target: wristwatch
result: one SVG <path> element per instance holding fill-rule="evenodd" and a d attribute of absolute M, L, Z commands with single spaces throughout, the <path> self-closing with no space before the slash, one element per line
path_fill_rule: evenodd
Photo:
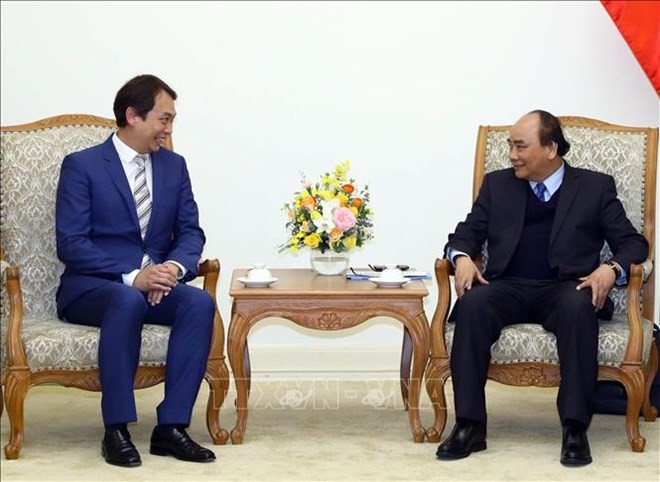
<path fill-rule="evenodd" d="M 610 259 L 608 262 L 607 260 L 604 264 L 608 266 L 613 270 L 615 274 L 615 278 L 618 279 L 621 275 L 621 271 L 618 265 L 612 261 Z"/>

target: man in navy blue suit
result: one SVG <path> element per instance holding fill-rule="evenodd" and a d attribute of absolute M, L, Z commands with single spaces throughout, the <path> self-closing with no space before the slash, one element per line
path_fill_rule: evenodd
<path fill-rule="evenodd" d="M 102 144 L 69 155 L 63 160 L 57 193 L 56 222 L 58 256 L 65 265 L 57 295 L 58 314 L 67 322 L 100 327 L 99 364 L 105 434 L 102 443 L 102 453 L 107 463 L 125 467 L 141 466 L 140 455 L 131 440 L 126 424 L 137 420 L 134 392 L 134 379 L 139 360 L 142 327 L 145 323 L 171 326 L 166 365 L 165 396 L 157 411 L 158 424 L 153 430 L 150 447 L 151 454 L 173 456 L 181 460 L 203 462 L 215 460 L 214 453 L 193 441 L 186 431 L 205 370 L 210 346 L 215 308 L 213 300 L 204 290 L 184 284 L 195 277 L 206 237 L 198 224 L 198 212 L 184 158 L 163 147 L 164 140 L 172 133 L 177 93 L 160 79 L 152 75 L 140 75 L 127 82 L 116 94 L 114 109 L 118 130 Z"/>
<path fill-rule="evenodd" d="M 537 109 L 525 115 L 512 126 L 508 140 L 512 167 L 487 174 L 470 213 L 449 237 L 445 251 L 455 268 L 455 288 L 458 298 L 449 320 L 456 323 L 451 359 L 451 369 L 457 422 L 450 435 L 438 448 L 436 456 L 444 460 L 461 459 L 486 448 L 486 405 L 484 389 L 493 345 L 506 325 L 527 322 L 538 323 L 556 335 L 561 379 L 557 402 L 562 429 L 561 464 L 571 466 L 582 466 L 593 462 L 586 433 L 592 417 L 598 369 L 598 319 L 612 318 L 613 304 L 608 295 L 614 284 L 625 284 L 631 264 L 645 261 L 649 247 L 645 238 L 635 230 L 618 199 L 614 180 L 611 176 L 570 166 L 564 159 L 570 148 L 557 117 Z M 473 261 L 487 240 L 489 262 L 483 275 Z M 605 241 L 614 255 L 602 265 L 599 255 Z"/>

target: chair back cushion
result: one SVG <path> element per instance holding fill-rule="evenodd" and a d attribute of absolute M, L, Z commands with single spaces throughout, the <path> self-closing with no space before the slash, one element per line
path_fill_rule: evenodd
<path fill-rule="evenodd" d="M 78 125 L 42 124 L 37 123 L 22 126 L 24 130 L 2 131 L 0 146 L 0 182 L 1 212 L 0 225 L 1 239 L 7 262 L 13 266 L 19 266 L 21 271 L 21 284 L 24 300 L 24 315 L 26 319 L 43 316 L 56 316 L 55 294 L 59 285 L 59 279 L 64 267 L 57 257 L 55 233 L 55 199 L 61 164 L 64 157 L 70 153 L 81 150 L 104 141 L 111 135 L 115 128 L 114 121 L 106 119 L 99 120 L 100 125 L 89 125 L 89 117 L 83 116 Z"/>

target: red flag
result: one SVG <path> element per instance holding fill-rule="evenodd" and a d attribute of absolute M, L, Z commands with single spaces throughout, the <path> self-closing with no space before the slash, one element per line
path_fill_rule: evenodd
<path fill-rule="evenodd" d="M 660 96 L 660 1 L 626 1 L 600 0 L 611 17 L 653 85 L 656 91 Z"/>

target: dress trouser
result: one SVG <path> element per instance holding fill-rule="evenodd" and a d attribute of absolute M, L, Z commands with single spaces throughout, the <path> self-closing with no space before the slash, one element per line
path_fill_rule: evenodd
<path fill-rule="evenodd" d="M 87 293 L 70 303 L 63 312 L 64 318 L 71 323 L 101 327 L 98 356 L 102 394 L 102 412 L 105 425 L 133 422 L 137 420 L 134 392 L 134 382 L 140 354 L 142 328 L 145 323 L 171 326 L 166 362 L 165 395 L 157 410 L 158 423 L 189 425 L 193 407 L 205 372 L 212 334 L 215 309 L 213 299 L 203 290 L 180 283 L 157 305 L 152 307 L 146 300 L 146 295 L 135 288 L 119 283 L 110 283 Z"/>
<path fill-rule="evenodd" d="M 520 323 L 538 323 L 556 335 L 561 379 L 557 400 L 558 411 L 562 424 L 568 419 L 575 420 L 588 426 L 592 418 L 598 369 L 597 360 L 598 334 L 599 328 L 595 309 L 591 302 L 591 289 L 576 290 L 579 281 L 546 281 L 511 279 L 492 280 L 489 285 L 476 285 L 458 300 L 451 317 L 456 323 L 450 362 L 453 386 L 456 417 L 478 421 L 486 424 L 487 420 L 484 392 L 491 355 L 491 347 L 498 339 L 503 328 L 508 325 Z"/>

